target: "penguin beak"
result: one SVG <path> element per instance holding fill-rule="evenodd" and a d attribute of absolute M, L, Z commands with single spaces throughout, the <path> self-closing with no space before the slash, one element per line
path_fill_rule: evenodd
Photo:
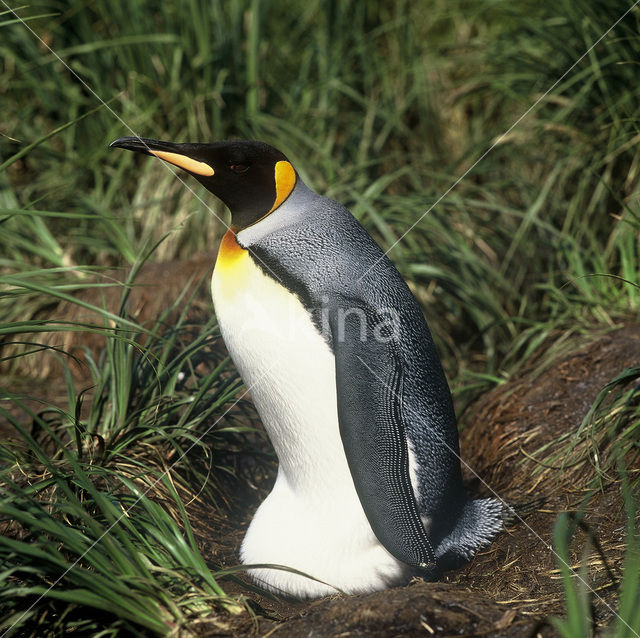
<path fill-rule="evenodd" d="M 137 137 L 124 137 L 117 139 L 110 144 L 110 148 L 120 148 L 155 156 L 193 174 L 203 176 L 210 176 L 214 175 L 214 169 L 208 164 L 197 159 L 193 156 L 196 151 L 194 144 L 179 144 Z"/>

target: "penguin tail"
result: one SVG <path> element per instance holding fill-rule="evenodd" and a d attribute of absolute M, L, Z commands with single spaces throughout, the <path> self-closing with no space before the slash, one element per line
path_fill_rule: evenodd
<path fill-rule="evenodd" d="M 455 526 L 449 534 L 445 536 L 436 549 L 436 558 L 439 569 L 444 570 L 456 568 L 471 559 L 480 548 L 490 543 L 494 538 L 514 516 L 514 509 L 500 500 L 490 498 L 467 501 Z"/>

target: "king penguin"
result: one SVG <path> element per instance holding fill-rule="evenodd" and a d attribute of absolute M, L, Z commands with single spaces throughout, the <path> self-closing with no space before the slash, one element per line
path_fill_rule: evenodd
<path fill-rule="evenodd" d="M 111 146 L 155 156 L 190 173 L 231 210 L 231 225 L 221 241 L 212 280 L 212 296 L 222 337 L 258 411 L 279 460 L 276 484 L 253 516 L 239 554 L 255 582 L 277 593 L 303 598 L 314 598 L 337 593 L 366 593 L 403 583 L 416 574 L 429 579 L 468 560 L 500 531 L 511 509 L 497 499 L 470 499 L 462 483 L 456 421 L 450 392 L 432 338 L 418 303 L 392 262 L 345 207 L 310 190 L 284 154 L 265 143 L 241 140 L 210 143 L 173 143 L 134 137 L 116 139 Z"/>

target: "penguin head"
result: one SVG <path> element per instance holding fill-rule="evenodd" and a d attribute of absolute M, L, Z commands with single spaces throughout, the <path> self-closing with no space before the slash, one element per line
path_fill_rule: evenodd
<path fill-rule="evenodd" d="M 233 227 L 240 230 L 255 223 L 280 206 L 294 189 L 297 179 L 297 174 L 283 153 L 265 143 L 241 140 L 205 144 L 197 143 L 174 143 L 136 137 L 123 137 L 112 142 L 109 147 L 116 147 L 155 156 L 179 167 L 192 175 L 223 202 L 230 209 Z"/>

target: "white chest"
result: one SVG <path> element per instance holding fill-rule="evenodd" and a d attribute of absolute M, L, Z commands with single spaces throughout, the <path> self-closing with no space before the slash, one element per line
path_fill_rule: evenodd
<path fill-rule="evenodd" d="M 212 281 L 212 292 L 217 317 L 225 343 L 252 397 L 278 456 L 281 467 L 292 487 L 315 491 L 319 473 L 323 473 L 323 481 L 351 482 L 338 427 L 334 356 L 299 299 L 271 277 L 264 274 L 245 250 L 229 253 L 228 246 L 218 259 Z"/>

